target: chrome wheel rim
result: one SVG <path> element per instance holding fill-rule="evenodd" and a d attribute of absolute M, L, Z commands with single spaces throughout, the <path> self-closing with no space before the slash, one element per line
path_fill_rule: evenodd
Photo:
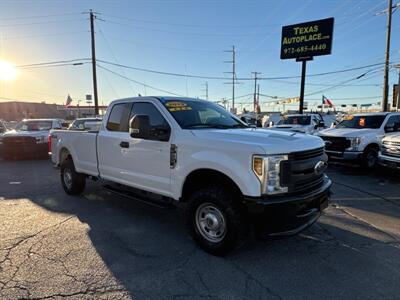
<path fill-rule="evenodd" d="M 63 178 L 65 186 L 69 189 L 73 188 L 72 187 L 72 174 L 70 169 L 65 169 L 64 171 Z"/>
<path fill-rule="evenodd" d="M 199 232 L 205 239 L 211 242 L 217 243 L 223 240 L 226 234 L 226 223 L 225 218 L 221 211 L 212 203 L 204 203 L 197 208 L 196 213 L 196 225 Z"/>

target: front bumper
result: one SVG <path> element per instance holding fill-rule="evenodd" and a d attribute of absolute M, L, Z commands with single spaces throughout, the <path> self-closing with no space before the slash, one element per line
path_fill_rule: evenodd
<path fill-rule="evenodd" d="M 379 153 L 378 160 L 379 160 L 379 164 L 385 167 L 391 168 L 394 169 L 400 169 L 400 158 L 397 158 L 381 154 L 382 153 Z"/>
<path fill-rule="evenodd" d="M 314 223 L 319 217 L 324 209 L 327 208 L 331 193 L 330 189 L 332 182 L 327 177 L 320 188 L 307 194 L 257 197 L 244 197 L 244 201 L 250 218 L 254 223 L 256 227 L 259 236 L 263 237 L 266 236 L 293 235 L 298 233 Z"/>
<path fill-rule="evenodd" d="M 329 159 L 337 160 L 350 161 L 360 160 L 362 158 L 363 152 L 359 151 L 349 151 L 345 150 L 344 152 L 337 151 L 325 150 L 326 154 L 328 155 Z"/>
<path fill-rule="evenodd" d="M 48 147 L 47 143 L 38 144 L 34 145 L 8 145 L 3 143 L 1 146 L 1 155 L 5 158 L 9 158 L 13 157 L 18 158 L 29 158 L 44 157 L 48 155 Z"/>

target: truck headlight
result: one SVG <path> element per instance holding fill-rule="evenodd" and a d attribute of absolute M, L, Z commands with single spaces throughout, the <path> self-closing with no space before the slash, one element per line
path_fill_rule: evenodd
<path fill-rule="evenodd" d="M 346 139 L 350 140 L 350 147 L 348 149 L 350 150 L 357 151 L 362 140 L 362 138 L 360 137 L 354 137 L 352 138 L 348 138 Z"/>
<path fill-rule="evenodd" d="M 260 181 L 261 185 L 261 193 L 270 195 L 275 194 L 284 193 L 288 191 L 288 187 L 282 187 L 280 184 L 280 166 L 282 161 L 288 160 L 288 155 L 274 155 L 268 156 L 254 155 L 253 158 L 252 165 L 253 171 Z"/>

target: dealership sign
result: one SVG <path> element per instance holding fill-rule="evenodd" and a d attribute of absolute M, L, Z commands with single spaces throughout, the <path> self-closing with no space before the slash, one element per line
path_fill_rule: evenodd
<path fill-rule="evenodd" d="M 310 57 L 331 54 L 334 17 L 325 19 L 309 22 L 286 26 L 282 27 L 281 52 L 281 59 L 286 59 Z"/>

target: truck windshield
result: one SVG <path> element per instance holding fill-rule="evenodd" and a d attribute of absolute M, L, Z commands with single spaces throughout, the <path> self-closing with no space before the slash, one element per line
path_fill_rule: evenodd
<path fill-rule="evenodd" d="M 226 129 L 237 128 L 243 128 L 248 127 L 247 125 L 235 117 L 223 108 L 216 104 L 201 100 L 168 100 L 163 102 L 164 105 L 178 123 L 183 129 L 191 129 L 214 128 Z"/>
<path fill-rule="evenodd" d="M 311 121 L 311 116 L 289 116 L 285 117 L 277 123 L 279 124 L 277 125 L 310 125 Z"/>
<path fill-rule="evenodd" d="M 52 122 L 50 121 L 23 121 L 19 123 L 18 123 L 15 128 L 16 131 L 46 131 L 51 129 L 52 127 Z"/>
<path fill-rule="evenodd" d="M 380 128 L 383 122 L 386 117 L 386 115 L 373 115 L 369 116 L 365 115 L 367 116 L 348 116 L 335 127 L 338 128 L 350 128 L 361 129 L 365 128 L 374 129 Z"/>

